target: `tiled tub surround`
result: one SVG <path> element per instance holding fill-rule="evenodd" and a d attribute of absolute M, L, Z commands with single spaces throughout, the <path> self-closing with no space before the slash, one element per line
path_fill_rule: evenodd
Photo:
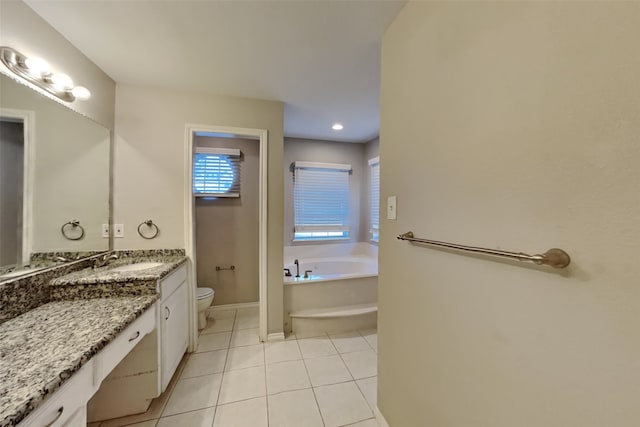
<path fill-rule="evenodd" d="M 109 343 L 123 330 L 155 302 L 157 295 L 128 297 L 100 298 L 85 300 L 58 301 L 45 304 L 0 325 L 0 412 L 0 427 L 15 426 L 42 403 L 44 399 L 55 391 L 87 362 Z"/>

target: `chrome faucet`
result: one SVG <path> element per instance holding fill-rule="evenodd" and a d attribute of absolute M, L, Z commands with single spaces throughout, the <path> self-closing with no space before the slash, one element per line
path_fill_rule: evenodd
<path fill-rule="evenodd" d="M 300 273 L 299 266 L 299 260 L 295 258 L 294 263 L 296 266 L 296 278 L 300 278 L 300 276 L 299 271 Z"/>
<path fill-rule="evenodd" d="M 100 258 L 96 258 L 94 261 L 93 269 L 105 266 L 109 263 L 110 260 L 114 260 L 118 259 L 118 255 L 116 254 L 107 254 Z"/>

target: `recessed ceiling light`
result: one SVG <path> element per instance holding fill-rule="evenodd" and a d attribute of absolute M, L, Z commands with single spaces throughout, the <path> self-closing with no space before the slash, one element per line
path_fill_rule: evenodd
<path fill-rule="evenodd" d="M 338 131 L 343 129 L 343 125 L 339 123 L 335 123 L 334 125 L 333 123 L 332 129 Z"/>

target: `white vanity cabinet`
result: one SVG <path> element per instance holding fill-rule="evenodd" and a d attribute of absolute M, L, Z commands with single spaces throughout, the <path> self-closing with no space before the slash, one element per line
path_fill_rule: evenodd
<path fill-rule="evenodd" d="M 188 315 L 189 311 L 188 302 L 187 273 L 186 266 L 184 265 L 165 278 L 159 281 L 159 292 L 161 297 L 159 313 L 160 337 L 159 343 L 160 377 L 161 392 L 165 391 L 176 369 L 188 347 Z"/>

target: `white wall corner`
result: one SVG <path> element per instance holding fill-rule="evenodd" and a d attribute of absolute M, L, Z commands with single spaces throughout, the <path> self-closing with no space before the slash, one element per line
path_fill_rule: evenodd
<path fill-rule="evenodd" d="M 271 342 L 284 341 L 285 339 L 285 337 L 284 332 L 278 332 L 276 333 L 271 333 L 267 335 L 267 342 Z"/>
<path fill-rule="evenodd" d="M 374 408 L 374 413 L 376 420 L 380 427 L 390 427 L 390 426 L 380 411 L 377 405 Z"/>

